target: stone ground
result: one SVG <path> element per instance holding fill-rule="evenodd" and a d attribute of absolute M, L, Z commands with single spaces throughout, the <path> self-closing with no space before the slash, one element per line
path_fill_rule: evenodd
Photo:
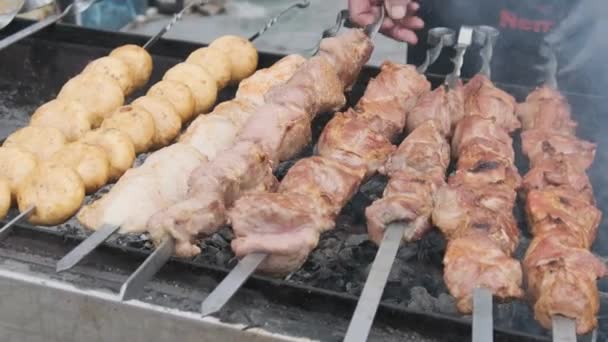
<path fill-rule="evenodd" d="M 225 13 L 214 16 L 204 16 L 195 13 L 187 15 L 165 36 L 168 38 L 207 43 L 224 34 L 235 34 L 248 37 L 261 28 L 267 20 L 296 1 L 262 0 L 227 0 Z M 315 46 L 319 39 L 323 30 L 333 25 L 338 12 L 347 7 L 347 0 L 332 1 L 322 0 L 311 0 L 310 6 L 305 9 L 296 9 L 281 18 L 280 22 L 254 43 L 258 49 L 262 51 L 286 54 L 291 53 L 300 53 Z M 378 65 L 387 59 L 399 62 L 406 62 L 407 44 L 394 41 L 380 35 L 376 39 L 376 49 L 369 64 Z M 170 16 L 163 17 L 136 25 L 130 25 L 122 30 L 151 36 L 170 21 Z"/>

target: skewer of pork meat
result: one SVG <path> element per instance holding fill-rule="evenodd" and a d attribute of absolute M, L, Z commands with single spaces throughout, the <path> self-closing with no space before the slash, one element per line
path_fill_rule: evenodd
<path fill-rule="evenodd" d="M 473 307 L 473 293 L 476 288 L 485 288 L 502 301 L 523 296 L 521 288 L 521 266 L 511 256 L 518 243 L 519 233 L 512 212 L 515 201 L 515 190 L 519 187 L 521 179 L 514 165 L 514 155 L 511 138 L 507 133 L 515 129 L 514 118 L 515 100 L 494 86 L 483 76 L 477 76 L 465 86 L 465 116 L 458 124 L 452 140 L 452 155 L 457 158 L 457 171 L 448 178 L 448 184 L 439 189 L 434 198 L 435 202 L 432 216 L 433 222 L 442 232 L 448 241 L 444 263 L 446 284 L 451 294 L 456 298 L 458 311 L 471 314 Z M 484 118 L 476 114 L 485 113 Z"/>
<path fill-rule="evenodd" d="M 571 120 L 569 104 L 558 91 L 546 85 L 532 92 L 517 110 L 523 124 L 522 143 L 523 151 L 530 160 L 531 168 L 524 178 L 522 194 L 525 198 L 525 207 L 529 227 L 534 236 L 523 262 L 526 281 L 533 305 L 535 317 L 543 327 L 558 329 L 571 324 L 570 338 L 575 341 L 574 330 L 579 334 L 586 334 L 597 326 L 597 314 L 599 310 L 599 296 L 596 281 L 608 273 L 604 263 L 589 250 L 595 238 L 602 213 L 596 208 L 591 185 L 585 171 L 593 162 L 596 145 L 576 138 L 575 131 L 576 123 Z"/>
<path fill-rule="evenodd" d="M 363 97 L 355 107 L 343 113 L 337 113 L 324 129 L 318 143 L 315 156 L 299 160 L 288 172 L 275 193 L 261 192 L 246 194 L 237 200 L 228 214 L 235 234 L 232 246 L 238 258 L 262 255 L 256 266 L 258 271 L 280 277 L 299 268 L 318 241 L 320 233 L 332 228 L 339 212 L 356 191 L 363 180 L 374 174 L 388 156 L 395 148 L 391 143 L 404 128 L 407 112 L 411 109 L 419 95 L 429 90 L 430 85 L 422 75 L 418 74 L 413 66 L 406 66 L 388 62 L 382 65 L 380 74 L 370 82 Z M 230 274 L 202 304 L 203 316 L 219 310 L 231 296 L 223 297 L 220 290 L 224 283 L 230 285 Z"/>
<path fill-rule="evenodd" d="M 371 42 L 362 30 L 351 30 L 340 36 L 323 40 L 321 54 L 308 60 L 285 85 L 274 87 L 265 97 L 265 104 L 256 107 L 256 114 L 249 119 L 233 147 L 226 150 L 214 160 L 203 164 L 191 174 L 187 198 L 152 217 L 148 225 L 152 238 L 160 244 L 155 251 L 122 286 L 121 295 L 123 299 L 137 295 L 143 286 L 174 252 L 179 256 L 196 255 L 200 251 L 194 244 L 199 234 L 203 235 L 208 227 L 216 229 L 226 220 L 225 209 L 235 199 L 245 192 L 271 190 L 277 183 L 272 173 L 272 166 L 296 153 L 310 142 L 310 122 L 316 113 L 335 110 L 345 104 L 344 92 L 356 78 L 351 74 L 358 74 L 371 52 Z"/>

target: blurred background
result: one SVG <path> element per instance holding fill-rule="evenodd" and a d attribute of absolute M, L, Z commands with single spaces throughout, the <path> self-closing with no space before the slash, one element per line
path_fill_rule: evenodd
<path fill-rule="evenodd" d="M 261 28 L 269 18 L 277 14 L 295 1 L 265 0 L 210 0 L 204 5 L 196 6 L 165 36 L 166 38 L 207 43 L 224 34 L 233 34 L 249 36 Z M 188 4 L 190 0 L 104 0 L 95 4 L 79 18 L 68 18 L 69 21 L 88 27 L 149 35 L 153 35 L 171 20 L 173 14 Z M 281 18 L 281 22 L 254 43 L 260 50 L 281 53 L 294 53 L 314 47 L 321 35 L 322 30 L 335 24 L 337 13 L 348 5 L 346 1 L 311 0 L 311 6 L 306 9 L 293 11 Z M 402 62 L 406 62 L 407 45 L 381 37 L 378 42 L 371 64 L 376 65 L 387 59 Z M 23 16 L 37 19 L 52 12 L 52 5 L 34 12 Z M 69 4 L 72 0 L 57 0 L 62 9 Z"/>

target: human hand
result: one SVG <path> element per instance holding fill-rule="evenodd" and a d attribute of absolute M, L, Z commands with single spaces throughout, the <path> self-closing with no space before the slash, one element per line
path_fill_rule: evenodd
<path fill-rule="evenodd" d="M 409 0 L 385 0 L 384 5 L 386 9 L 386 16 L 380 31 L 389 37 L 415 45 L 418 41 L 417 35 L 414 31 L 424 27 L 424 21 L 415 14 L 420 6 L 417 2 Z M 382 1 L 374 0 L 349 0 L 349 11 L 351 20 L 355 23 L 362 26 L 371 24 L 379 15 L 378 5 Z"/>

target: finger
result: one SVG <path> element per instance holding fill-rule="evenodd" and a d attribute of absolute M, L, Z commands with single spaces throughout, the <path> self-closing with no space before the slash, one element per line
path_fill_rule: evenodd
<path fill-rule="evenodd" d="M 408 14 L 413 13 L 419 10 L 420 8 L 420 4 L 417 2 L 412 1 L 412 2 L 409 3 L 407 8 L 408 12 Z"/>
<path fill-rule="evenodd" d="M 410 3 L 410 0 L 385 0 L 385 6 L 389 17 L 395 20 L 400 20 L 406 17 L 408 4 Z"/>
<path fill-rule="evenodd" d="M 355 23 L 362 26 L 367 25 L 373 22 L 374 18 L 373 14 L 371 10 L 372 8 L 371 4 L 369 0 L 349 0 L 348 2 L 350 19 Z"/>
<path fill-rule="evenodd" d="M 414 45 L 418 43 L 418 38 L 416 34 L 411 30 L 397 26 L 393 28 L 388 32 L 388 36 L 389 35 L 395 39 Z"/>
<path fill-rule="evenodd" d="M 413 16 L 409 16 L 395 23 L 399 27 L 408 29 L 412 30 L 416 30 L 420 29 L 424 27 L 424 21 L 419 17 Z"/>

